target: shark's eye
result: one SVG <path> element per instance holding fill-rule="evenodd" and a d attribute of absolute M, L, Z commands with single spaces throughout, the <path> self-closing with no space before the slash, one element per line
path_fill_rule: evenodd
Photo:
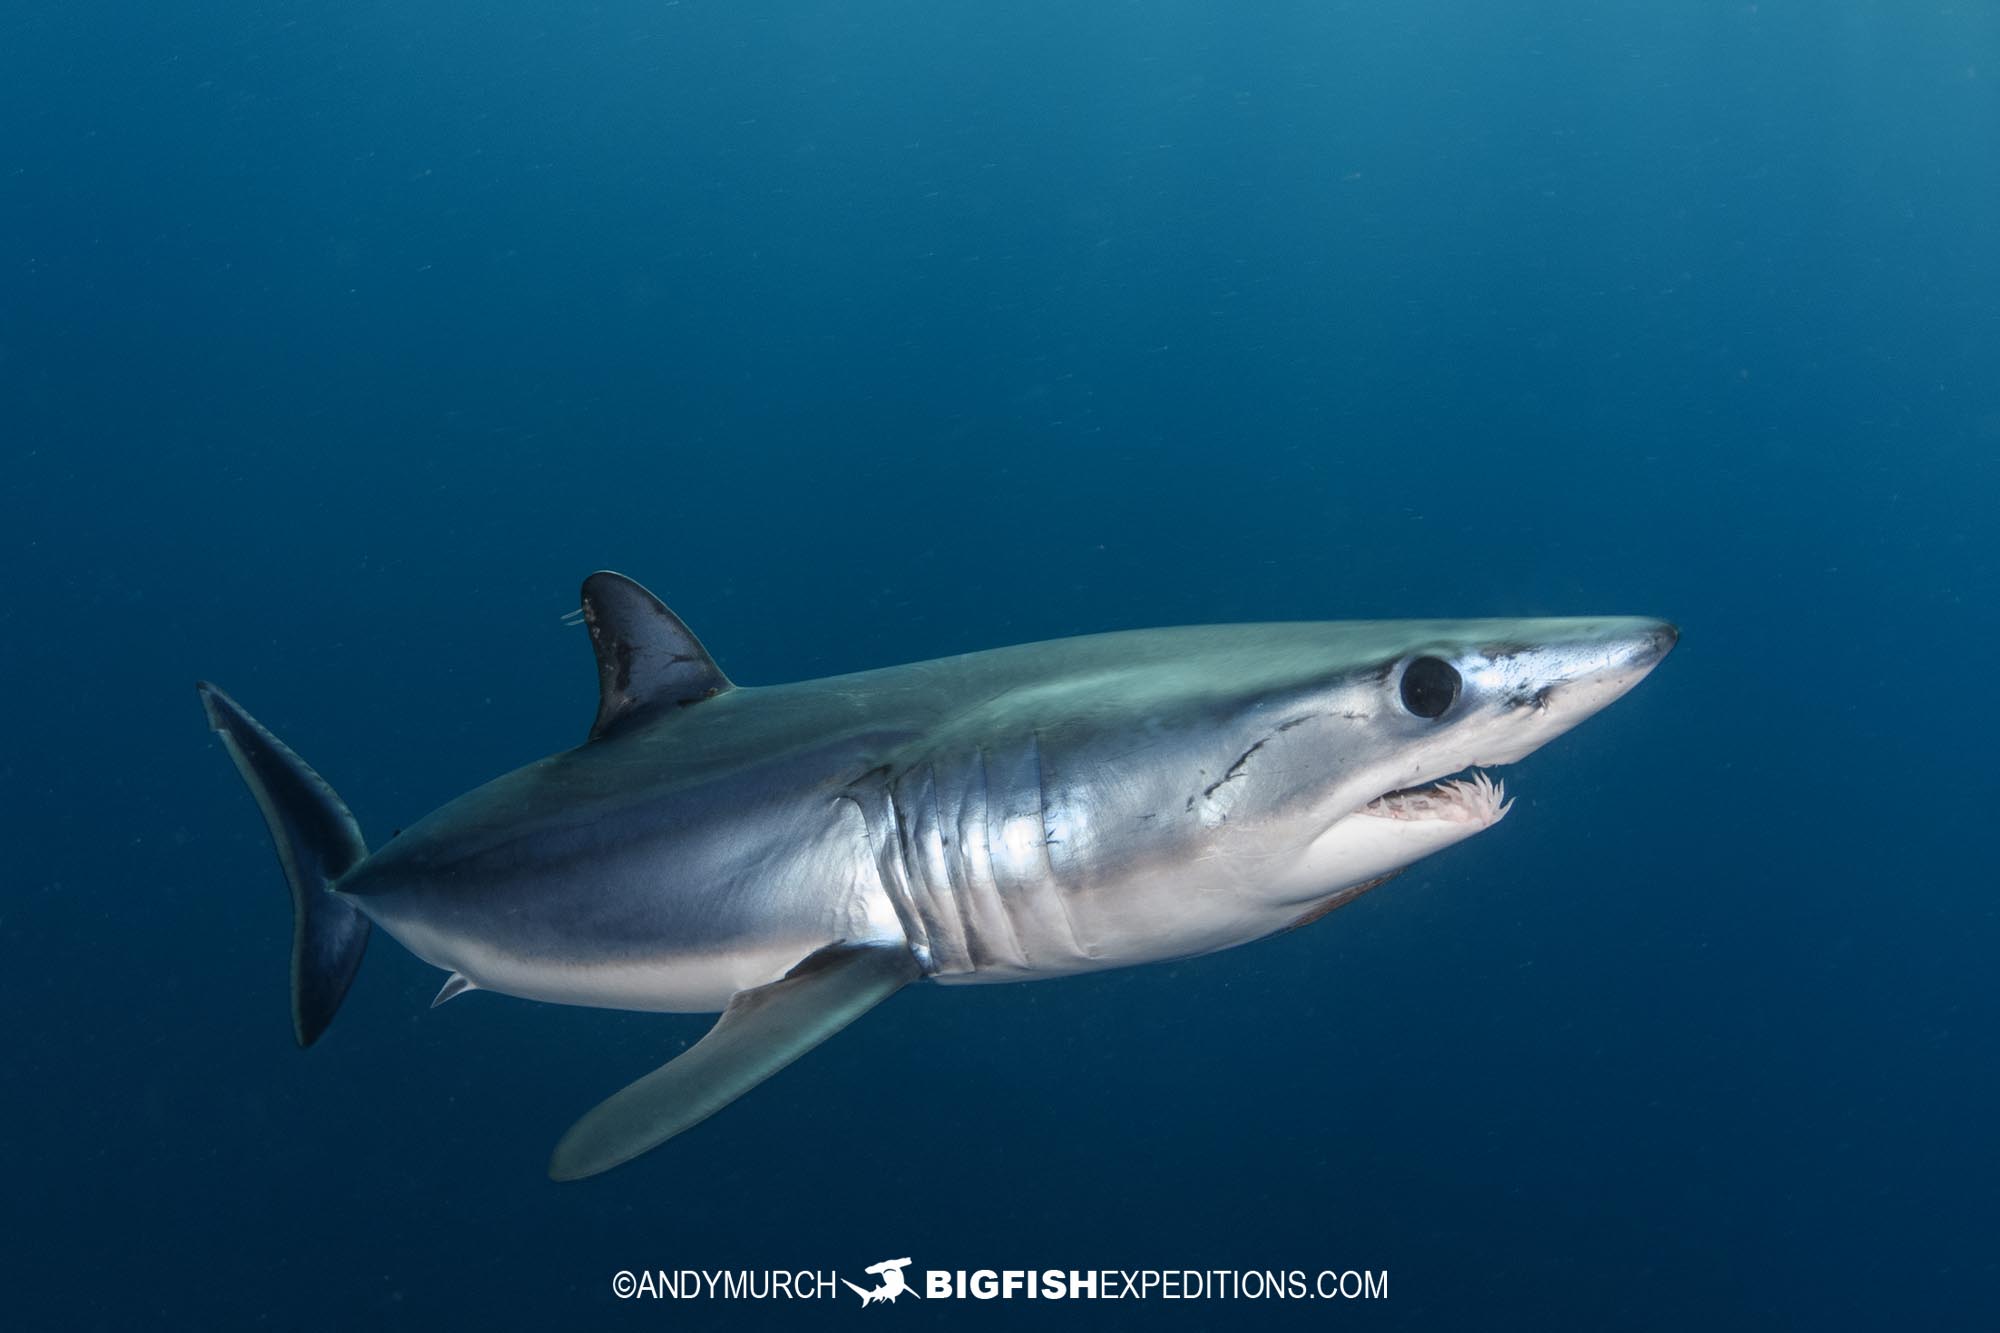
<path fill-rule="evenodd" d="M 1406 709 L 1415 716 L 1427 719 L 1436 719 L 1448 710 L 1458 695 L 1461 685 L 1461 675 L 1451 664 L 1439 658 L 1426 656 L 1413 660 L 1404 671 L 1401 683 L 1401 698 Z"/>

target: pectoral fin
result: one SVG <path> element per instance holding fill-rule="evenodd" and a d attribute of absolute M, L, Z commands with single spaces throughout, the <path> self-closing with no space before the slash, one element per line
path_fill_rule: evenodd
<path fill-rule="evenodd" d="M 714 1027 L 698 1043 L 665 1065 L 620 1090 L 577 1121 L 556 1145 L 548 1171 L 553 1180 L 572 1180 L 590 1176 L 626 1162 L 707 1118 L 921 975 L 920 967 L 904 946 L 834 944 L 814 952 L 776 982 L 736 994 Z"/>

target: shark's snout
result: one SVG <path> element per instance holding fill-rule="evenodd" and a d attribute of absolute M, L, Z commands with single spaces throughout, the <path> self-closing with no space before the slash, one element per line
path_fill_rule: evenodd
<path fill-rule="evenodd" d="M 1667 621 L 1654 621 L 1644 635 L 1644 641 L 1635 651 L 1635 660 L 1647 667 L 1655 665 L 1676 646 L 1680 635 L 1679 626 Z"/>
<path fill-rule="evenodd" d="M 1472 668 L 1470 674 L 1479 681 L 1485 696 L 1502 704 L 1497 746 L 1475 756 L 1474 763 L 1505 763 L 1514 761 L 1590 717 L 1634 688 L 1678 644 L 1679 628 L 1669 621 L 1631 617 L 1600 621 L 1576 620 L 1570 632 L 1552 634 L 1546 641 L 1529 651 L 1495 654 Z"/>
<path fill-rule="evenodd" d="M 1553 644 L 1540 664 L 1531 660 L 1528 670 L 1547 674 L 1547 702 L 1567 694 L 1567 708 L 1578 711 L 1571 724 L 1601 709 L 1633 688 L 1673 649 L 1679 638 L 1678 627 L 1669 622 L 1647 618 L 1632 618 L 1609 623 L 1597 633 L 1580 635 L 1575 641 Z"/>
<path fill-rule="evenodd" d="M 1680 632 L 1678 626 L 1668 621 L 1645 617 L 1623 617 L 1599 621 L 1580 621 L 1574 634 L 1554 636 L 1544 649 L 1555 660 L 1565 659 L 1582 668 L 1614 671 L 1651 668 L 1677 644 Z"/>

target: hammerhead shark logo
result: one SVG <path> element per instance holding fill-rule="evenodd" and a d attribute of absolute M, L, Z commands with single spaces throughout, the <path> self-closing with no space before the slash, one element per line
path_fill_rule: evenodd
<path fill-rule="evenodd" d="M 864 1306 L 878 1302 L 892 1303 L 903 1294 L 917 1295 L 906 1282 L 903 1269 L 912 1262 L 910 1257 L 881 1261 L 868 1267 L 865 1271 L 880 1278 L 880 1285 L 873 1288 L 865 1288 L 844 1279 L 843 1283 L 861 1297 Z"/>

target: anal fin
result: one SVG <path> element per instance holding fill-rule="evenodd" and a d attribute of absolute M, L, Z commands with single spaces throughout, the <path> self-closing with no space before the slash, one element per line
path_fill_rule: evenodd
<path fill-rule="evenodd" d="M 618 1166 L 702 1121 L 788 1065 L 923 973 L 902 943 L 862 945 L 840 943 L 815 951 L 778 981 L 735 995 L 714 1027 L 689 1050 L 611 1096 L 577 1121 L 556 1145 L 548 1170 L 553 1180 L 577 1180 Z"/>
<path fill-rule="evenodd" d="M 460 972 L 453 971 L 434 999 L 431 1005 L 433 1009 L 462 994 L 479 988 L 473 981 Z"/>

